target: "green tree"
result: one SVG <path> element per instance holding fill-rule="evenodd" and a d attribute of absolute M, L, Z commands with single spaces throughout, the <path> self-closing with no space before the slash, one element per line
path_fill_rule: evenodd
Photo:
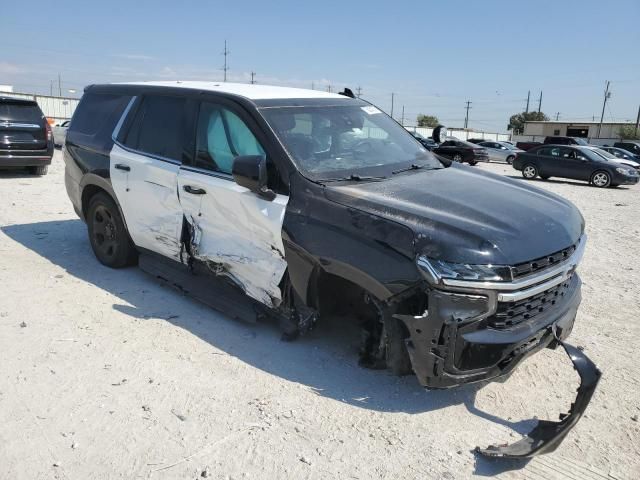
<path fill-rule="evenodd" d="M 526 121 L 547 121 L 550 119 L 542 112 L 537 112 L 522 112 L 511 116 L 509 122 L 508 129 L 513 131 L 514 134 L 522 134 L 524 131 L 524 125 Z"/>
<path fill-rule="evenodd" d="M 622 139 L 629 140 L 640 139 L 640 129 L 636 129 L 635 124 L 625 125 L 620 127 L 618 134 Z"/>
<path fill-rule="evenodd" d="M 420 127 L 429 127 L 433 128 L 438 126 L 439 125 L 439 121 L 437 117 L 436 116 L 420 114 L 417 117 L 417 126 Z"/>

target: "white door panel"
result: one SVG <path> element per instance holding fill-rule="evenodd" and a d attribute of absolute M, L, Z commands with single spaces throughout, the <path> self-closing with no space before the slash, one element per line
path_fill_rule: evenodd
<path fill-rule="evenodd" d="M 273 201 L 267 201 L 230 179 L 189 170 L 181 169 L 178 178 L 180 200 L 185 216 L 197 233 L 194 257 L 206 263 L 215 274 L 227 276 L 244 290 L 247 295 L 270 307 L 277 306 L 281 300 L 279 284 L 286 269 L 281 232 L 288 196 L 278 194 Z M 184 191 L 185 186 L 205 190 L 205 194 L 191 194 Z"/>
<path fill-rule="evenodd" d="M 179 166 L 177 162 L 163 161 L 128 150 L 114 144 L 110 157 L 110 174 L 113 187 L 121 207 L 130 236 L 136 245 L 173 258 L 179 258 L 183 214 L 177 192 L 177 181 Z M 129 171 L 118 169 L 117 165 L 128 167 Z"/>

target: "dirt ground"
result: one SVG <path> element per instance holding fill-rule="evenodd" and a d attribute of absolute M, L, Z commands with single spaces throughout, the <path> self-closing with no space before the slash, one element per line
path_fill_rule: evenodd
<path fill-rule="evenodd" d="M 201 478 L 230 479 L 282 478 L 305 479 L 460 479 L 472 477 L 591 480 L 640 478 L 640 357 L 638 353 L 640 294 L 640 187 L 599 190 L 581 183 L 555 180 L 534 183 L 572 200 L 585 215 L 589 240 L 580 272 L 584 282 L 583 301 L 570 342 L 582 346 L 604 373 L 587 413 L 556 452 L 525 462 L 487 461 L 472 453 L 474 446 L 515 441 L 534 425 L 534 416 L 556 420 L 559 413 L 568 411 L 579 379 L 562 351 L 544 351 L 525 361 L 508 381 L 445 391 L 424 391 L 413 377 L 397 378 L 384 371 L 371 371 L 357 367 L 357 337 L 343 333 L 338 320 L 321 325 L 310 335 L 292 343 L 283 343 L 274 324 L 240 324 L 158 283 L 138 269 L 111 270 L 100 265 L 91 252 L 84 225 L 75 215 L 65 193 L 61 152 L 56 152 L 50 174 L 39 179 L 24 172 L 0 172 L 0 479 L 192 479 Z M 490 164 L 477 167 L 520 178 L 519 173 L 504 165 Z"/>

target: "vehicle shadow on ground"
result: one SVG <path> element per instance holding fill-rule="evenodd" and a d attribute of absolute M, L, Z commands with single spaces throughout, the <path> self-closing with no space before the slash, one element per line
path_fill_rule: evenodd
<path fill-rule="evenodd" d="M 13 168 L 0 170 L 0 180 L 5 179 L 27 178 L 34 179 L 38 179 L 42 177 L 30 173 L 27 169 L 23 168 Z"/>
<path fill-rule="evenodd" d="M 484 384 L 475 384 L 449 390 L 424 391 L 413 376 L 398 378 L 385 371 L 368 370 L 357 366 L 358 331 L 347 329 L 348 335 L 339 319 L 333 319 L 321 325 L 309 335 L 293 342 L 282 342 L 276 325 L 268 323 L 248 324 L 233 320 L 173 290 L 162 286 L 151 277 L 135 267 L 118 270 L 110 269 L 99 264 L 90 249 L 85 226 L 80 220 L 63 220 L 0 227 L 0 231 L 13 240 L 62 268 L 71 275 L 111 293 L 122 300 L 123 304 L 114 304 L 113 309 L 140 319 L 160 318 L 192 333 L 218 349 L 270 374 L 307 386 L 317 394 L 360 408 L 381 412 L 402 412 L 414 414 L 436 410 L 456 405 L 464 405 L 470 413 L 494 423 L 506 426 L 520 433 L 526 433 L 534 426 L 535 420 L 513 422 L 480 410 L 475 405 L 476 394 L 483 388 Z M 479 458 L 478 472 L 492 472 L 494 462 Z"/>
<path fill-rule="evenodd" d="M 565 179 L 555 178 L 551 178 L 546 180 L 538 178 L 529 180 L 517 175 L 505 175 L 506 177 L 518 180 L 529 182 L 536 184 L 543 184 L 547 183 L 554 184 L 563 184 L 584 187 L 596 188 L 586 181 L 573 181 Z M 611 188 L 622 190 L 628 190 L 630 186 L 626 185 L 619 185 Z"/>

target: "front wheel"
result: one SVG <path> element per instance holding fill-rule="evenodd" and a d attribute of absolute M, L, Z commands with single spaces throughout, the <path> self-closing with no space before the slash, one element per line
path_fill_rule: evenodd
<path fill-rule="evenodd" d="M 528 164 L 523 167 L 522 173 L 523 177 L 527 179 L 534 179 L 538 174 L 537 168 L 536 166 L 531 164 Z"/>
<path fill-rule="evenodd" d="M 463 162 L 463 158 L 461 154 L 456 154 L 453 156 L 453 160 L 456 162 L 461 163 Z"/>
<path fill-rule="evenodd" d="M 547 180 L 551 177 L 546 175 L 541 175 L 540 177 L 542 178 L 540 179 Z"/>
<path fill-rule="evenodd" d="M 86 218 L 91 246 L 98 260 L 106 266 L 113 268 L 119 268 L 129 265 L 134 264 L 137 258 L 137 252 L 130 238 L 118 208 L 114 201 L 107 195 L 103 193 L 97 193 L 90 200 Z"/>
<path fill-rule="evenodd" d="M 603 171 L 598 171 L 600 172 L 595 172 L 592 176 L 591 180 L 591 184 L 599 188 L 605 188 L 611 185 L 611 177 L 607 172 Z"/>

